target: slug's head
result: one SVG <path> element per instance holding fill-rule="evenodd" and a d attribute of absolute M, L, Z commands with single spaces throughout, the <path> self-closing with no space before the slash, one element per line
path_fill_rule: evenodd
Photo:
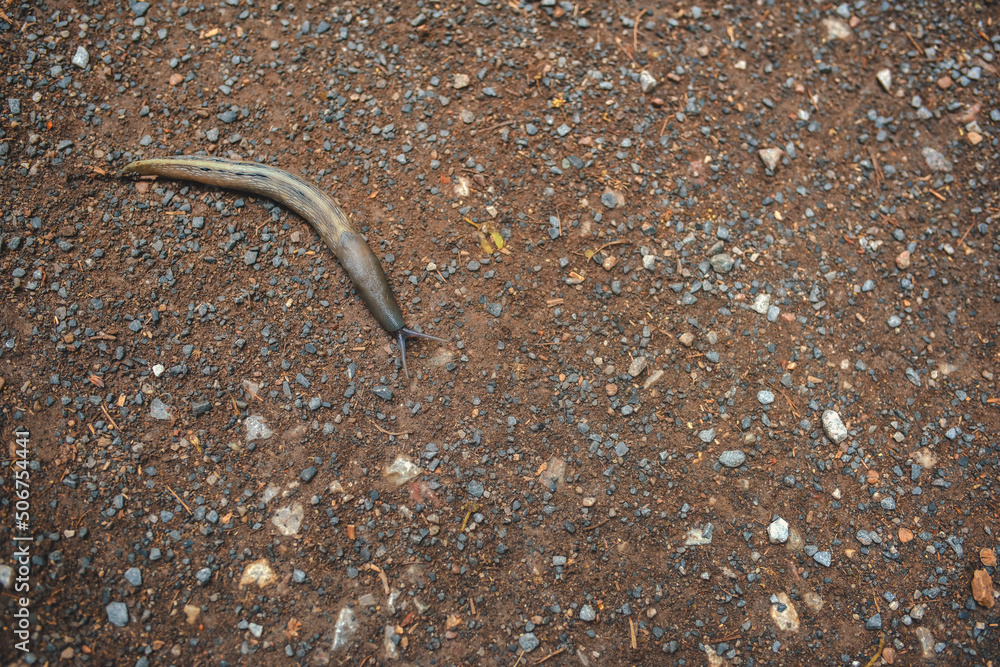
<path fill-rule="evenodd" d="M 419 332 L 413 330 L 406 327 L 403 327 L 395 332 L 398 344 L 400 348 L 403 368 L 407 377 L 409 378 L 406 361 L 406 341 L 411 338 L 423 338 L 443 342 L 448 342 L 443 339 Z"/>

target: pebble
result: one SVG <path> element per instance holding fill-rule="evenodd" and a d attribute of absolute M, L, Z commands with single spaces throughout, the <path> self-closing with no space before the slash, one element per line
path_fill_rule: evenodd
<path fill-rule="evenodd" d="M 634 378 L 638 377 L 647 367 L 648 362 L 645 356 L 638 356 L 633 358 L 628 369 L 628 374 Z"/>
<path fill-rule="evenodd" d="M 830 567 L 832 563 L 832 556 L 831 552 L 827 551 L 818 551 L 812 556 L 814 561 L 825 567 Z"/>
<path fill-rule="evenodd" d="M 688 530 L 686 535 L 685 546 L 698 546 L 712 544 L 713 526 L 710 522 L 701 527 L 695 527 Z"/>
<path fill-rule="evenodd" d="M 764 315 L 768 312 L 770 305 L 770 295 L 766 293 L 759 293 L 755 298 L 751 308 L 759 314 Z"/>
<path fill-rule="evenodd" d="M 757 398 L 758 402 L 762 405 L 770 405 L 774 402 L 775 398 L 774 393 L 769 390 L 760 390 L 757 394 Z"/>
<path fill-rule="evenodd" d="M 201 612 L 201 607 L 194 605 L 187 604 L 183 606 L 183 611 L 186 617 L 187 624 L 192 625 L 196 624 Z"/>
<path fill-rule="evenodd" d="M 897 315 L 893 315 L 888 318 L 887 323 L 888 327 L 893 329 L 901 326 L 902 322 L 901 318 Z"/>
<path fill-rule="evenodd" d="M 823 413 L 821 419 L 824 431 L 829 439 L 835 444 L 839 444 L 847 439 L 849 435 L 847 430 L 842 421 L 840 415 L 836 411 L 827 409 Z"/>
<path fill-rule="evenodd" d="M 871 631 L 877 631 L 882 629 L 882 619 L 880 613 L 877 613 L 872 616 L 868 618 L 865 624 L 865 629 Z"/>
<path fill-rule="evenodd" d="M 273 435 L 273 431 L 267 426 L 263 418 L 258 415 L 251 415 L 244 420 L 244 426 L 246 434 L 246 442 L 249 443 L 258 440 L 265 440 L 269 438 Z"/>
<path fill-rule="evenodd" d="M 150 416 L 154 419 L 162 421 L 169 421 L 172 417 L 168 407 L 159 398 L 155 398 L 151 401 L 150 410 Z"/>
<path fill-rule="evenodd" d="M 526 653 L 532 652 L 540 646 L 540 641 L 532 631 L 521 635 L 518 640 L 518 646 Z"/>
<path fill-rule="evenodd" d="M 90 57 L 86 48 L 82 46 L 78 46 L 71 60 L 72 64 L 83 70 L 88 66 Z"/>
<path fill-rule="evenodd" d="M 240 579 L 240 587 L 248 586 L 253 583 L 262 588 L 277 581 L 277 577 L 272 568 L 268 560 L 262 558 L 247 565 Z"/>
<path fill-rule="evenodd" d="M 393 391 L 388 387 L 384 385 L 376 385 L 372 387 L 372 393 L 386 401 L 391 401 L 393 397 Z"/>
<path fill-rule="evenodd" d="M 776 517 L 768 526 L 768 533 L 769 541 L 774 544 L 782 544 L 787 542 L 789 538 L 789 525 L 787 521 L 780 517 Z"/>
<path fill-rule="evenodd" d="M 142 583 L 142 577 L 141 572 L 137 567 L 127 568 L 124 574 L 126 580 L 132 587 L 139 587 Z"/>
<path fill-rule="evenodd" d="M 769 171 L 774 172 L 776 169 L 783 154 L 782 148 L 766 148 L 758 151 L 758 155 L 765 166 Z"/>
<path fill-rule="evenodd" d="M 729 273 L 732 269 L 734 265 L 734 261 L 732 257 L 727 254 L 721 253 L 711 257 L 710 262 L 712 269 L 718 273 L 723 274 Z"/>
<path fill-rule="evenodd" d="M 109 622 L 118 627 L 126 627 L 129 622 L 129 613 L 126 604 L 122 602 L 112 602 L 106 606 L 106 611 Z"/>
<path fill-rule="evenodd" d="M 930 147 L 923 147 L 921 152 L 929 169 L 935 172 L 951 172 L 953 168 L 953 164 L 939 151 Z"/>
<path fill-rule="evenodd" d="M 359 626 L 356 615 L 350 607 L 343 607 L 339 613 L 335 624 L 331 646 L 331 650 L 335 652 L 345 648 L 352 642 Z"/>
<path fill-rule="evenodd" d="M 643 93 L 646 94 L 650 93 L 658 84 L 657 80 L 646 70 L 642 70 L 640 73 L 640 86 Z"/>
<path fill-rule="evenodd" d="M 994 589 L 993 583 L 990 575 L 986 569 L 977 569 L 974 573 L 971 584 L 973 597 L 978 604 L 988 609 L 993 607 L 995 602 Z"/>
<path fill-rule="evenodd" d="M 853 32 L 849 25 L 843 19 L 832 17 L 827 17 L 822 20 L 822 24 L 826 30 L 826 36 L 827 40 L 847 40 L 853 37 Z"/>
<path fill-rule="evenodd" d="M 877 71 L 876 77 L 883 89 L 887 92 L 891 92 L 892 80 L 892 74 L 890 70 L 886 68 Z"/>
<path fill-rule="evenodd" d="M 290 505 L 277 509 L 272 517 L 271 522 L 277 529 L 280 534 L 285 536 L 289 536 L 297 534 L 301 527 L 304 516 L 304 507 L 299 503 L 293 503 Z"/>
<path fill-rule="evenodd" d="M 581 608 L 579 615 L 580 619 L 586 622 L 592 622 L 596 620 L 597 616 L 596 612 L 592 606 L 588 604 L 584 604 Z"/>
<path fill-rule="evenodd" d="M 471 79 L 469 75 L 464 73 L 456 73 L 453 78 L 453 88 L 457 90 L 463 89 L 469 86 L 471 82 Z"/>
<path fill-rule="evenodd" d="M 745 453 L 740 450 L 727 450 L 722 453 L 719 458 L 719 461 L 722 466 L 729 468 L 737 468 L 744 464 L 746 457 Z"/>

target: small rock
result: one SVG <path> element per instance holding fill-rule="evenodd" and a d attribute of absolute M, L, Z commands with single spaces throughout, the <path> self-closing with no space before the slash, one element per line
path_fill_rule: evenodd
<path fill-rule="evenodd" d="M 914 632 L 920 642 L 922 657 L 927 660 L 931 660 L 935 658 L 936 655 L 934 651 L 935 641 L 933 635 L 929 629 L 924 626 L 919 626 Z"/>
<path fill-rule="evenodd" d="M 732 257 L 727 254 L 721 253 L 710 258 L 710 264 L 714 271 L 721 274 L 725 274 L 731 271 L 734 265 L 734 261 Z"/>
<path fill-rule="evenodd" d="M 126 604 L 122 602 L 112 602 L 106 606 L 106 611 L 108 619 L 112 624 L 118 627 L 126 627 L 129 622 L 129 614 Z"/>
<path fill-rule="evenodd" d="M 769 171 L 774 172 L 784 152 L 781 148 L 767 148 L 759 151 L 758 154 L 762 162 Z"/>
<path fill-rule="evenodd" d="M 994 589 L 992 580 L 986 569 L 979 569 L 974 572 L 972 580 L 972 593 L 975 600 L 978 604 L 986 608 L 992 608 L 994 604 Z"/>
<path fill-rule="evenodd" d="M 240 579 L 240 588 L 255 583 L 258 587 L 263 588 L 272 583 L 277 581 L 277 577 L 270 565 L 267 559 L 262 558 L 247 565 Z"/>
<path fill-rule="evenodd" d="M 376 385 L 372 387 L 372 393 L 384 400 L 388 401 L 392 400 L 393 396 L 392 390 L 388 387 L 384 385 Z"/>
<path fill-rule="evenodd" d="M 637 356 L 632 360 L 627 373 L 634 378 L 638 377 L 646 368 L 648 362 L 646 358 L 642 356 Z"/>
<path fill-rule="evenodd" d="M 853 37 L 853 32 L 847 22 L 839 18 L 833 17 L 827 17 L 822 20 L 822 24 L 826 31 L 826 40 L 847 40 Z"/>
<path fill-rule="evenodd" d="M 269 438 L 273 435 L 273 431 L 268 428 L 262 416 L 256 415 L 251 415 L 244 420 L 244 426 L 246 433 L 246 442 L 252 442 L 256 440 L 265 440 Z"/>
<path fill-rule="evenodd" d="M 150 416 L 154 419 L 164 421 L 171 420 L 171 415 L 169 409 L 159 398 L 154 398 L 151 403 L 150 410 Z"/>
<path fill-rule="evenodd" d="M 769 405 L 773 403 L 775 399 L 774 393 L 769 390 L 760 390 L 757 394 L 757 398 L 758 402 L 762 405 Z"/>
<path fill-rule="evenodd" d="M 876 73 L 876 78 L 886 92 L 891 92 L 892 78 L 891 70 L 885 68 Z"/>
<path fill-rule="evenodd" d="M 643 94 L 648 93 L 655 89 L 658 84 L 657 80 L 647 71 L 643 70 L 640 74 L 640 84 Z"/>
<path fill-rule="evenodd" d="M 781 592 L 772 596 L 772 604 L 770 610 L 770 614 L 773 621 L 778 629 L 787 632 L 797 632 L 799 629 L 799 618 L 796 610 L 791 600 L 785 592 Z"/>
<path fill-rule="evenodd" d="M 848 432 L 842 421 L 840 416 L 835 410 L 824 410 L 822 417 L 822 424 L 827 437 L 835 444 L 839 444 L 848 438 Z"/>
<path fill-rule="evenodd" d="M 769 541 L 774 544 L 781 544 L 787 542 L 789 537 L 789 525 L 787 521 L 780 517 L 776 517 L 768 526 L 768 533 Z"/>
<path fill-rule="evenodd" d="M 694 339 L 694 335 L 689 332 L 685 332 L 679 336 L 679 342 L 686 347 L 691 347 L 693 343 Z"/>
<path fill-rule="evenodd" d="M 340 612 L 334 629 L 331 650 L 336 651 L 346 647 L 352 640 L 358 629 L 358 622 L 354 611 L 349 607 L 344 607 Z"/>
<path fill-rule="evenodd" d="M 622 194 L 608 188 L 601 196 L 600 200 L 603 205 L 609 209 L 613 209 L 624 206 L 625 200 Z"/>
<path fill-rule="evenodd" d="M 921 151 L 927 165 L 932 171 L 939 172 L 949 172 L 953 170 L 953 165 L 942 153 L 935 149 L 930 147 L 924 147 Z"/>
<path fill-rule="evenodd" d="M 595 611 L 593 607 L 585 603 L 581 608 L 579 615 L 580 619 L 586 622 L 592 622 L 596 620 L 597 616 Z"/>
<path fill-rule="evenodd" d="M 764 315 L 767 313 L 770 305 L 770 295 L 766 293 L 760 293 L 755 298 L 750 308 L 759 314 Z"/>
<path fill-rule="evenodd" d="M 740 450 L 727 450 L 722 453 L 719 458 L 719 463 L 723 466 L 729 468 L 738 468 L 745 462 L 746 456 L 744 452 Z"/>
<path fill-rule="evenodd" d="M 471 82 L 471 79 L 469 75 L 464 73 L 455 73 L 453 81 L 453 88 L 457 90 L 463 89 L 469 86 Z"/>
<path fill-rule="evenodd" d="M 882 629 L 882 621 L 880 613 L 877 613 L 872 616 L 868 618 L 865 624 L 865 629 L 871 631 L 877 631 Z"/>
<path fill-rule="evenodd" d="M 139 587 L 142 583 L 142 578 L 141 571 L 135 567 L 125 570 L 124 576 L 127 582 L 134 587 Z"/>
<path fill-rule="evenodd" d="M 540 646 L 540 642 L 534 633 L 528 632 L 530 633 L 525 633 L 520 636 L 518 642 L 519 647 L 526 653 L 533 651 Z"/>
<path fill-rule="evenodd" d="M 710 522 L 701 527 L 697 527 L 690 529 L 687 533 L 685 543 L 686 546 L 697 546 L 711 544 L 712 540 L 713 525 Z"/>
<path fill-rule="evenodd" d="M 897 255 L 896 256 L 896 267 L 900 269 L 906 269 L 910 268 L 910 250 L 905 250 Z"/>
<path fill-rule="evenodd" d="M 277 509 L 272 517 L 271 522 L 278 530 L 284 536 L 296 535 L 300 530 L 304 515 L 304 507 L 299 503 L 292 503 L 291 505 Z"/>
<path fill-rule="evenodd" d="M 420 475 L 423 472 L 420 467 L 416 465 L 405 455 L 398 455 L 396 459 L 384 471 L 385 478 L 392 484 L 398 487 L 403 485 Z"/>
<path fill-rule="evenodd" d="M 887 321 L 887 326 L 894 329 L 901 326 L 902 322 L 901 318 L 897 315 L 894 314 L 889 317 Z"/>
<path fill-rule="evenodd" d="M 658 369 L 657 370 L 650 372 L 643 386 L 643 390 L 647 390 L 662 378 L 665 374 L 664 370 Z"/>
<path fill-rule="evenodd" d="M 898 531 L 898 537 L 901 543 L 905 544 L 909 542 L 913 539 L 914 535 L 912 531 L 905 527 L 901 527 Z"/>
<path fill-rule="evenodd" d="M 832 556 L 831 552 L 827 551 L 817 551 L 813 556 L 813 558 L 816 562 L 825 567 L 830 567 L 832 563 Z"/>
<path fill-rule="evenodd" d="M 84 70 L 89 64 L 89 52 L 82 46 L 78 46 L 76 51 L 71 60 L 72 64 Z"/>
<path fill-rule="evenodd" d="M 189 604 L 184 606 L 183 610 L 186 616 L 186 622 L 190 625 L 194 625 L 196 624 L 201 612 L 201 607 Z"/>
<path fill-rule="evenodd" d="M 997 563 L 996 553 L 993 549 L 985 547 L 980 550 L 980 559 L 983 565 L 987 567 L 996 567 Z"/>

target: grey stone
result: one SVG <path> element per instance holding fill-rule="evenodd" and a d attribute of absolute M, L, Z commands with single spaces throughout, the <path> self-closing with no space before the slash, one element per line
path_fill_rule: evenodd
<path fill-rule="evenodd" d="M 720 464 L 728 468 L 738 468 L 745 462 L 746 456 L 744 452 L 740 450 L 727 450 L 722 453 L 719 458 Z"/>
<path fill-rule="evenodd" d="M 763 163 L 768 170 L 773 172 L 778 165 L 784 150 L 777 148 L 767 148 L 759 151 L 758 154 Z"/>
<path fill-rule="evenodd" d="M 828 438 L 836 444 L 839 444 L 848 438 L 848 432 L 842 421 L 840 416 L 835 410 L 824 410 L 822 417 L 822 422 L 824 430 Z"/>
<path fill-rule="evenodd" d="M 540 642 L 534 633 L 528 632 L 530 633 L 525 633 L 520 636 L 518 642 L 519 647 L 526 653 L 533 651 L 540 646 Z"/>
<path fill-rule="evenodd" d="M 776 544 L 782 544 L 787 542 L 789 538 L 789 523 L 781 517 L 777 517 L 769 524 L 767 529 L 770 542 Z"/>
<path fill-rule="evenodd" d="M 108 619 L 112 624 L 118 627 L 124 627 L 128 625 L 129 621 L 129 613 L 126 604 L 122 602 L 112 602 L 106 606 L 106 611 Z"/>

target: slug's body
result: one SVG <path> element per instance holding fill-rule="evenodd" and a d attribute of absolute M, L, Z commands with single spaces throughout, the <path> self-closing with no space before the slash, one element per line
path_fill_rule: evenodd
<path fill-rule="evenodd" d="M 219 158 L 195 156 L 179 156 L 132 162 L 122 169 L 124 174 L 153 175 L 174 179 L 195 181 L 200 183 L 253 193 L 274 200 L 295 212 L 311 224 L 348 273 L 359 295 L 380 325 L 396 337 L 401 350 L 403 366 L 406 373 L 405 341 L 412 337 L 439 339 L 410 329 L 405 325 L 402 312 L 390 287 L 381 263 L 364 239 L 354 228 L 342 210 L 331 197 L 302 179 L 280 169 L 254 163 L 233 161 Z"/>

